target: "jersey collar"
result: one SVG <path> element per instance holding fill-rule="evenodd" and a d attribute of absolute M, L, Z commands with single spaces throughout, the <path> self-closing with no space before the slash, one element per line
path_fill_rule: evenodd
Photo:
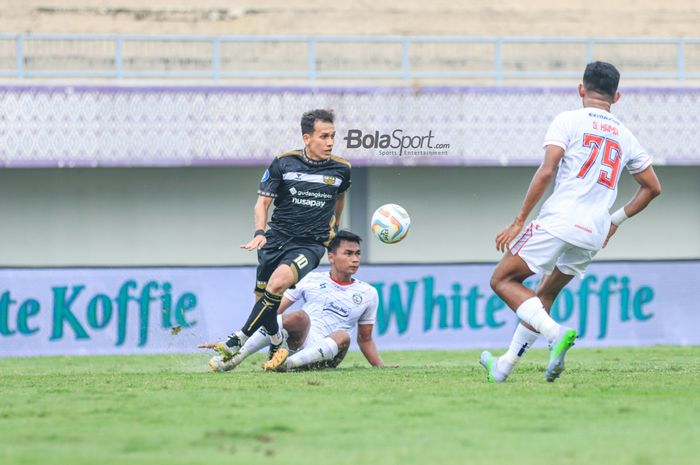
<path fill-rule="evenodd" d="M 305 162 L 311 165 L 317 166 L 326 164 L 327 163 L 332 159 L 330 157 L 326 160 L 321 160 L 319 161 L 308 158 L 305 148 L 303 149 L 302 150 L 302 157 L 304 161 Z"/>
<path fill-rule="evenodd" d="M 342 286 L 346 286 L 354 283 L 356 281 L 352 277 L 350 281 L 340 281 L 335 279 L 329 271 L 329 276 L 331 280 L 337 284 Z"/>

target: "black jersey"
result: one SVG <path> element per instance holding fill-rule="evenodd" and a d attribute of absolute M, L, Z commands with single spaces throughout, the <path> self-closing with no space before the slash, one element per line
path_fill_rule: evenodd
<path fill-rule="evenodd" d="M 347 160 L 333 155 L 328 160 L 316 161 L 308 159 L 303 150 L 296 150 L 276 156 L 261 179 L 258 195 L 274 197 L 275 210 L 268 224 L 271 229 L 288 237 L 312 239 L 319 242 L 328 241 L 334 220 L 337 197 L 351 186 L 351 165 Z"/>

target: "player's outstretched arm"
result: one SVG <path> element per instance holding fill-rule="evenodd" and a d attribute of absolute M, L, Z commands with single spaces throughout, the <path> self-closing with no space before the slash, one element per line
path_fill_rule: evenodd
<path fill-rule="evenodd" d="M 622 221 L 637 214 L 646 208 L 653 199 L 661 194 L 661 187 L 660 182 L 651 165 L 648 168 L 641 172 L 633 175 L 639 187 L 632 199 L 623 207 L 620 217 L 612 219 L 612 223 L 607 237 L 603 246 L 604 248 L 610 239 L 616 232 Z M 617 212 L 612 216 L 618 216 Z"/>
<path fill-rule="evenodd" d="M 370 364 L 375 367 L 385 367 L 384 363 L 378 352 L 372 337 L 373 324 L 368 324 L 362 325 L 362 324 L 358 326 L 357 341 L 361 351 Z M 397 368 L 397 365 L 393 365 L 389 368 Z"/>
<path fill-rule="evenodd" d="M 521 209 L 512 223 L 502 230 L 496 237 L 496 249 L 504 253 L 508 245 L 517 235 L 521 230 L 525 222 L 535 206 L 542 197 L 552 180 L 556 174 L 560 160 L 564 155 L 564 150 L 560 147 L 553 145 L 547 145 L 545 152 L 545 156 L 543 161 L 533 177 L 527 192 Z"/>
<path fill-rule="evenodd" d="M 267 196 L 259 195 L 254 208 L 254 222 L 256 231 L 260 230 L 264 231 L 267 225 L 268 215 L 269 208 L 274 198 Z M 240 245 L 241 248 L 248 250 L 257 250 L 262 248 L 267 241 L 265 235 L 261 234 L 259 235 L 255 235 L 251 241 L 245 244 Z"/>

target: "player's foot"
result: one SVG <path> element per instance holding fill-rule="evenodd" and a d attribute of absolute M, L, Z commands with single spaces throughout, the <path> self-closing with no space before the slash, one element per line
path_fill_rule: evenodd
<path fill-rule="evenodd" d="M 225 361 L 230 359 L 239 352 L 243 344 L 241 342 L 237 335 L 233 334 L 225 341 L 218 342 L 215 346 L 215 350 L 221 354 Z"/>
<path fill-rule="evenodd" d="M 283 347 L 288 349 L 287 342 L 288 337 L 288 333 L 285 329 L 281 329 L 282 341 L 278 344 L 270 344 L 269 347 L 267 361 L 271 360 L 276 352 Z"/>
<path fill-rule="evenodd" d="M 210 367 L 213 372 L 224 372 L 233 370 L 237 366 L 230 357 L 228 360 L 224 357 L 220 355 L 215 355 L 217 356 L 212 357 L 208 363 Z"/>
<path fill-rule="evenodd" d="M 285 348 L 280 346 L 274 353 L 271 358 L 262 365 L 263 371 L 286 371 L 286 362 L 289 355 L 289 351 Z"/>
<path fill-rule="evenodd" d="M 552 382 L 556 380 L 564 370 L 565 357 L 568 350 L 574 345 L 577 334 L 575 330 L 573 329 L 562 326 L 559 335 L 552 343 L 550 347 L 550 356 L 548 365 L 546 371 L 546 379 L 548 382 Z"/>
<path fill-rule="evenodd" d="M 498 370 L 497 364 L 498 358 L 494 356 L 488 351 L 483 351 L 480 358 L 480 363 L 485 369 L 487 373 L 487 380 L 492 383 L 499 382 L 504 382 L 507 378 L 508 375 L 503 373 Z"/>

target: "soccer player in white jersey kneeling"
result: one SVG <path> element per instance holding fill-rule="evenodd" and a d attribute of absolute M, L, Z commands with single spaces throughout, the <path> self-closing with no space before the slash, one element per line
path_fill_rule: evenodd
<path fill-rule="evenodd" d="M 288 334 L 288 348 L 279 348 L 263 366 L 264 371 L 283 371 L 308 368 L 336 367 L 343 359 L 350 345 L 350 331 L 357 325 L 357 342 L 362 353 L 372 366 L 383 367 L 384 363 L 372 338 L 372 332 L 376 317 L 378 298 L 377 290 L 367 283 L 353 278 L 359 267 L 361 258 L 360 237 L 347 231 L 340 231 L 328 245 L 328 258 L 332 269 L 328 272 L 311 272 L 293 288 L 285 291 L 279 310 L 280 325 Z M 229 371 L 239 365 L 245 358 L 270 345 L 270 337 L 261 329 L 249 338 L 238 353 L 228 360 L 220 356 L 213 357 L 209 363 L 213 371 Z M 280 314 L 296 302 L 301 302 L 304 308 L 284 315 Z"/>
<path fill-rule="evenodd" d="M 566 352 L 575 342 L 576 330 L 558 325 L 548 314 L 558 293 L 576 276 L 581 277 L 597 252 L 606 245 L 621 223 L 644 209 L 661 191 L 660 183 L 653 169 L 650 157 L 631 132 L 610 113 L 611 106 L 619 100 L 620 94 L 617 90 L 620 74 L 610 63 L 594 62 L 587 66 L 578 89 L 583 105 L 581 109 L 560 113 L 550 125 L 544 140 L 545 157 L 532 180 L 521 209 L 513 222 L 496 236 L 496 248 L 506 254 L 496 268 L 491 279 L 491 286 L 496 293 L 517 315 L 520 320 L 507 353 L 497 358 L 487 351 L 483 351 L 480 362 L 487 371 L 487 379 L 492 382 L 503 382 L 510 375 L 518 361 L 534 343 L 541 333 L 550 343 L 550 355 L 545 380 L 552 382 L 562 374 Z M 619 178 L 624 166 L 639 185 L 637 192 L 624 207 L 611 214 L 609 210 L 615 202 Z M 525 221 L 554 178 L 555 184 L 553 192 L 543 205 L 536 219 L 521 233 Z M 524 280 L 536 273 L 544 276 L 535 292 L 522 285 Z"/>

